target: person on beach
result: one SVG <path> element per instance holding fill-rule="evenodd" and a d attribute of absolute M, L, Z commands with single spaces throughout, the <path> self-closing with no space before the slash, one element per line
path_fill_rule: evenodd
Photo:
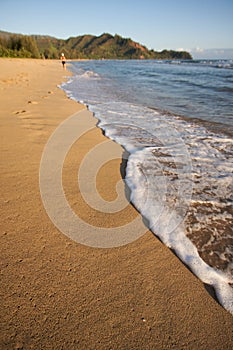
<path fill-rule="evenodd" d="M 62 53 L 60 59 L 62 63 L 63 69 L 66 70 L 66 59 L 64 53 Z"/>

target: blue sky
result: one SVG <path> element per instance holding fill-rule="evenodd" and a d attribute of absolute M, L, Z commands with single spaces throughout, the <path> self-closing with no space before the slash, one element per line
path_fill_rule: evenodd
<path fill-rule="evenodd" d="M 26 0 L 0 0 L 0 29 L 12 32 L 27 34 L 46 34 L 60 38 L 88 34 L 101 35 L 104 31 L 113 34 L 117 33 L 124 37 L 130 37 L 134 40 L 156 50 L 169 49 L 192 49 L 197 48 L 196 55 L 203 53 L 202 49 L 212 49 L 233 48 L 233 0 L 113 0 Z"/>

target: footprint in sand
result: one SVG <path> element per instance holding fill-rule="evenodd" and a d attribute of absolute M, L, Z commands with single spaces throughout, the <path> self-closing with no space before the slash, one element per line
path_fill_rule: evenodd
<path fill-rule="evenodd" d="M 38 102 L 37 101 L 33 101 L 29 100 L 28 103 L 29 104 L 38 104 Z"/>
<path fill-rule="evenodd" d="M 23 109 L 21 110 L 20 110 L 12 112 L 12 114 L 19 116 L 22 119 L 28 119 L 31 115 L 27 110 Z M 36 105 L 39 103 L 36 101 L 30 100 L 29 99 L 28 104 Z"/>
<path fill-rule="evenodd" d="M 15 115 L 26 113 L 26 110 L 20 110 L 22 111 L 17 111 L 13 112 L 13 114 L 17 114 Z"/>
<path fill-rule="evenodd" d="M 46 95 L 42 96 L 43 99 L 47 99 L 49 96 L 50 95 L 55 93 L 52 91 L 48 91 L 48 95 Z"/>
<path fill-rule="evenodd" d="M 30 112 L 25 110 L 19 110 L 21 111 L 17 111 L 13 112 L 13 114 L 18 115 L 16 116 L 22 120 L 31 119 L 32 116 Z"/>

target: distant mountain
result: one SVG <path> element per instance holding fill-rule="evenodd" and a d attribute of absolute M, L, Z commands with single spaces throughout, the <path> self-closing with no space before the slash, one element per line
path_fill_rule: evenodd
<path fill-rule="evenodd" d="M 99 36 L 85 35 L 75 37 L 71 37 L 65 40 L 49 36 L 39 35 L 34 35 L 28 36 L 0 31 L 0 57 L 33 57 L 37 58 L 41 57 L 58 59 L 62 51 L 67 58 L 74 59 L 157 59 L 193 59 L 189 52 L 183 51 L 164 50 L 160 52 L 158 52 L 151 50 L 129 38 L 124 38 L 118 35 L 112 36 L 111 34 L 105 33 Z"/>

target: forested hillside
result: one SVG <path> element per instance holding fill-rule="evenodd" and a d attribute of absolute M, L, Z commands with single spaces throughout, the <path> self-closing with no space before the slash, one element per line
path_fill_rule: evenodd
<path fill-rule="evenodd" d="M 67 58 L 74 59 L 192 59 L 191 55 L 187 52 L 183 51 L 164 50 L 160 52 L 151 50 L 129 38 L 124 38 L 118 35 L 112 36 L 111 34 L 105 33 L 99 36 L 85 35 L 75 37 L 71 37 L 65 40 L 48 36 L 36 35 L 29 36 L 4 32 L 0 32 L 0 57 L 20 57 L 43 58 L 58 59 L 62 51 Z"/>

